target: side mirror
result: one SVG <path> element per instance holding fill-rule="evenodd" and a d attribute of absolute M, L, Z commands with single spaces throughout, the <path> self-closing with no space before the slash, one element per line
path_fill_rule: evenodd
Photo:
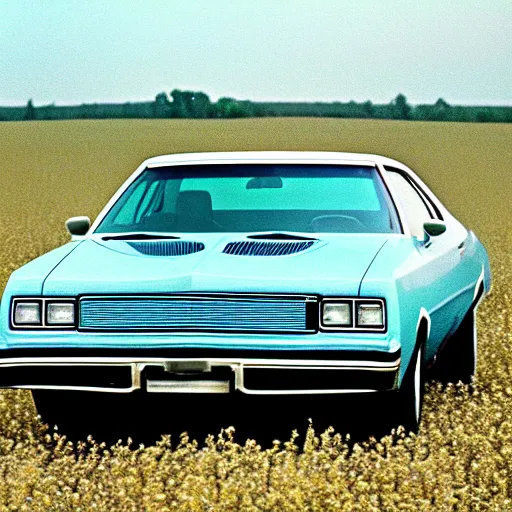
<path fill-rule="evenodd" d="M 431 222 L 427 222 L 423 224 L 423 228 L 425 232 L 429 237 L 433 237 L 438 236 L 442 234 L 446 231 L 446 225 L 444 222 L 440 221 L 433 221 Z"/>
<path fill-rule="evenodd" d="M 66 228 L 71 235 L 83 236 L 87 233 L 90 227 L 90 221 L 89 217 L 85 216 L 76 216 L 78 217 L 73 217 L 67 220 L 65 223 Z"/>

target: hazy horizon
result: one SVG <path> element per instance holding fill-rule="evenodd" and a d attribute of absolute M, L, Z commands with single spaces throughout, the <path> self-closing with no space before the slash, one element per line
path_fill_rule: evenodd
<path fill-rule="evenodd" d="M 324 101 L 388 103 L 402 92 L 411 104 L 434 103 L 440 96 L 451 105 L 512 105 L 512 1 L 495 0 L 491 3 L 457 0 L 448 4 L 435 0 L 428 3 L 382 0 L 339 1 L 261 0 L 255 4 L 234 4 L 228 0 L 191 0 L 185 3 L 169 0 L 129 0 L 51 1 L 35 3 L 30 0 L 0 3 L 0 106 L 24 106 L 30 98 L 37 105 L 78 105 L 84 103 L 116 103 L 152 101 L 157 93 L 174 89 L 203 91 L 214 101 L 223 96 L 259 101 L 306 102 Z"/>
<path fill-rule="evenodd" d="M 26 108 L 28 100 L 32 100 L 33 104 L 35 108 L 52 106 L 63 107 L 77 107 L 83 105 L 119 105 L 129 103 L 140 103 L 153 102 L 155 98 L 156 94 L 147 97 L 133 100 L 124 100 L 122 99 L 110 101 L 82 101 L 73 103 L 69 102 L 66 103 L 53 101 L 45 103 L 38 103 L 31 98 L 21 103 L 0 103 L 0 108 L 4 107 L 9 108 Z M 254 100 L 250 98 L 237 98 L 229 95 L 236 100 L 243 101 L 250 101 L 256 103 L 332 103 L 336 102 L 345 103 L 352 101 L 351 99 L 300 99 L 290 98 L 260 99 Z M 512 107 L 512 101 L 507 102 L 485 103 L 478 103 L 470 104 L 447 102 L 450 106 L 457 107 Z M 375 105 L 384 105 L 395 101 L 396 95 L 388 101 L 378 102 L 368 98 L 357 101 L 358 104 L 369 100 Z M 220 95 L 214 99 L 207 91 L 196 88 L 193 92 L 202 92 L 208 95 L 212 102 L 216 102 L 219 97 L 227 97 L 228 95 Z M 434 105 L 438 98 L 428 102 L 417 103 L 407 100 L 408 104 L 415 106 L 425 104 Z M 169 93 L 171 91 L 157 91 Z M 168 100 L 172 101 L 170 95 Z"/>

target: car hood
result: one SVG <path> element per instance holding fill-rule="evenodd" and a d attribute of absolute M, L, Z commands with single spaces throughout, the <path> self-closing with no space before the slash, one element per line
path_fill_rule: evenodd
<path fill-rule="evenodd" d="M 181 255 L 161 255 L 162 251 L 154 251 L 155 241 L 131 241 L 92 239 L 85 239 L 46 275 L 42 292 L 46 295 L 71 296 L 86 294 L 206 292 L 307 293 L 329 295 L 358 295 L 362 278 L 376 255 L 390 237 L 383 235 L 323 235 L 308 247 L 288 255 L 249 255 L 225 254 L 226 246 L 237 242 L 285 244 L 300 244 L 301 240 L 251 240 L 239 234 L 203 234 L 189 236 L 180 242 L 188 243 L 197 252 Z M 174 240 L 162 241 L 166 246 L 172 246 Z M 238 249 L 246 247 L 239 243 Z"/>

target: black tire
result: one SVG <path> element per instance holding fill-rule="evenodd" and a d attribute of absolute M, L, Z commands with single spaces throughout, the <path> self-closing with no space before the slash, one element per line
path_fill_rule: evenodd
<path fill-rule="evenodd" d="M 396 403 L 397 407 L 396 414 L 398 420 L 397 424 L 404 426 L 405 430 L 409 432 L 417 433 L 420 425 L 423 401 L 425 376 L 424 367 L 424 345 L 420 343 L 413 354 L 397 396 Z"/>
<path fill-rule="evenodd" d="M 432 369 L 431 375 L 432 379 L 439 381 L 445 384 L 450 382 L 455 383 L 461 381 L 465 384 L 469 384 L 476 373 L 477 359 L 477 341 L 476 318 L 475 308 L 471 308 L 466 315 L 460 325 L 455 332 L 448 340 L 437 356 L 436 361 Z"/>

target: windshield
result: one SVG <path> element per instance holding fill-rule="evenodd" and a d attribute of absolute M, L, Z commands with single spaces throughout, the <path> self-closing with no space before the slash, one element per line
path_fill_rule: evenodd
<path fill-rule="evenodd" d="M 373 167 L 331 165 L 279 164 L 208 164 L 146 169 L 125 191 L 98 226 L 95 233 L 150 232 L 237 232 L 282 231 L 317 233 L 401 233 L 396 212 L 378 172 Z"/>

